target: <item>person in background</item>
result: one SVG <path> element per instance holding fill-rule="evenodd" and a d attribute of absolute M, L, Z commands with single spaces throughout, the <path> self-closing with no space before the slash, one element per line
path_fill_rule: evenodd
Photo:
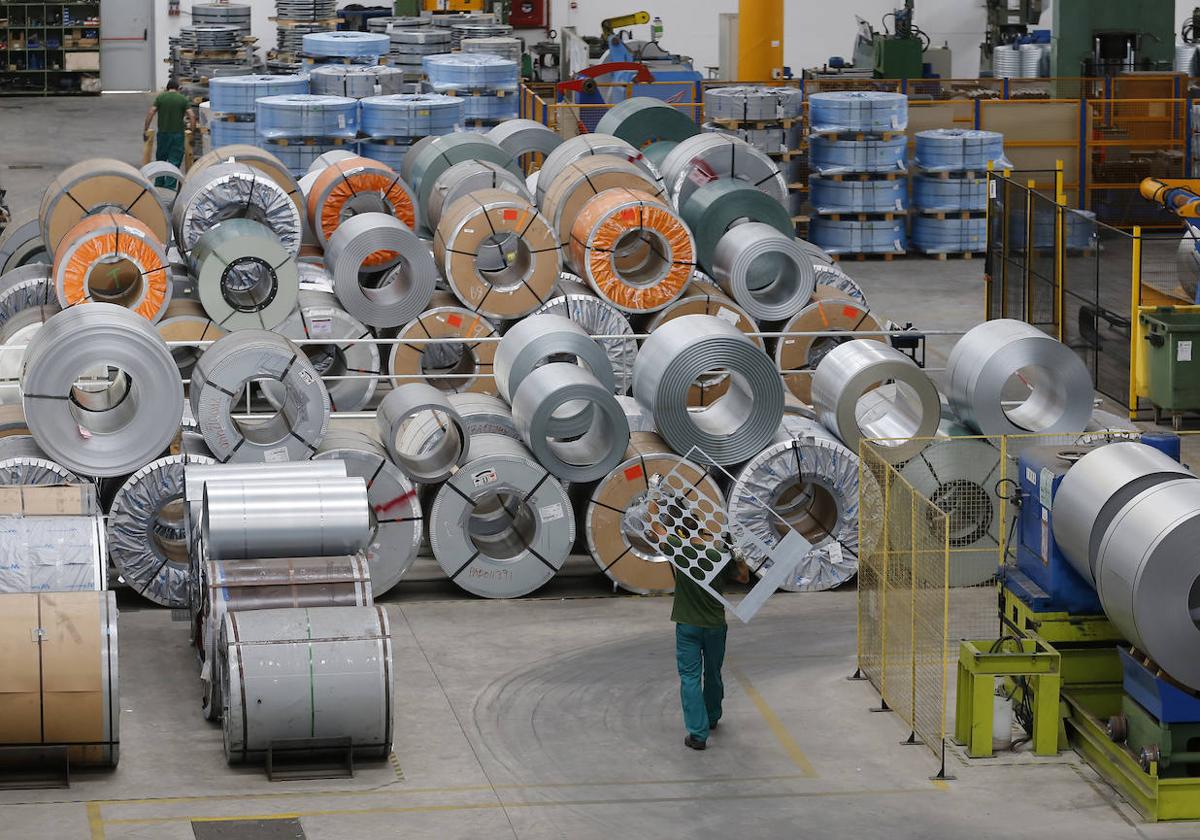
<path fill-rule="evenodd" d="M 185 126 L 194 131 L 196 127 L 196 119 L 189 100 L 179 92 L 178 81 L 172 80 L 167 83 L 166 89 L 156 97 L 145 118 L 144 135 L 148 136 L 151 123 L 157 113 L 157 135 L 156 160 L 169 162 L 177 167 L 182 167 L 185 150 Z"/>

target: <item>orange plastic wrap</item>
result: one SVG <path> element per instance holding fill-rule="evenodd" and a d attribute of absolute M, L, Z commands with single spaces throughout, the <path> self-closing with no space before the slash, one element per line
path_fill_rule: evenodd
<path fill-rule="evenodd" d="M 329 238 L 343 221 L 350 207 L 355 207 L 355 212 L 387 212 L 413 230 L 415 222 L 415 203 L 412 193 L 397 173 L 385 164 L 360 157 L 354 157 L 335 162 L 320 172 L 307 197 L 309 221 L 323 243 L 327 243 Z M 372 253 L 362 264 L 367 267 L 391 263 L 396 257 L 395 252 L 383 250 Z"/>
<path fill-rule="evenodd" d="M 54 263 L 55 284 L 60 305 L 64 308 L 90 302 L 97 298 L 123 306 L 152 322 L 161 318 L 169 302 L 171 284 L 164 247 L 147 225 L 133 217 L 121 214 L 104 214 L 84 218 L 66 233 L 55 252 Z M 114 266 L 122 262 L 128 263 L 127 276 L 118 276 L 114 268 L 110 281 L 114 286 L 98 297 L 95 292 L 105 288 L 101 274 L 107 266 Z"/>

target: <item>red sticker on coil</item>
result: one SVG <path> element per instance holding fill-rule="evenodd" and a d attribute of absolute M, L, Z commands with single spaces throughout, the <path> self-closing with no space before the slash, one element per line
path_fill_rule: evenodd
<path fill-rule="evenodd" d="M 641 465 L 634 465 L 624 470 L 624 475 L 627 481 L 633 481 L 642 478 L 644 474 Z"/>
<path fill-rule="evenodd" d="M 503 209 L 502 216 L 505 221 L 515 221 L 518 216 L 518 211 L 514 209 Z"/>
<path fill-rule="evenodd" d="M 623 222 L 632 222 L 636 220 L 638 215 L 638 209 L 630 207 L 628 208 L 622 209 L 618 215 L 618 219 Z"/>
<path fill-rule="evenodd" d="M 852 318 L 860 316 L 862 313 L 860 309 L 856 307 L 847 305 L 843 307 L 842 311 L 843 317 Z"/>
<path fill-rule="evenodd" d="M 456 328 L 461 326 L 463 322 L 462 317 L 456 314 L 452 314 L 446 317 L 447 323 L 451 326 Z"/>

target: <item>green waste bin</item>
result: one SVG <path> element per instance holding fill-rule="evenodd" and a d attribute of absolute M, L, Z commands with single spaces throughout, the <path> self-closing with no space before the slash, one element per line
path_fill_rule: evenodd
<path fill-rule="evenodd" d="M 1140 313 L 1140 317 L 1147 345 L 1150 400 L 1157 410 L 1173 412 L 1200 410 L 1200 312 L 1180 312 L 1171 307 L 1160 307 L 1153 311 Z"/>

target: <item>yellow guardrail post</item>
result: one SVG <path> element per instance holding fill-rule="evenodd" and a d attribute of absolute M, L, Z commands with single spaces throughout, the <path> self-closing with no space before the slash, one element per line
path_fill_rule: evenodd
<path fill-rule="evenodd" d="M 1142 251 L 1141 226 L 1134 226 L 1132 233 L 1132 245 L 1130 331 L 1129 404 L 1129 416 L 1131 420 L 1136 417 L 1138 401 L 1137 388 L 1137 378 L 1141 354 L 1140 326 L 1139 311 L 1141 295 L 1141 259 Z"/>
<path fill-rule="evenodd" d="M 910 576 L 910 644 L 911 652 L 910 673 L 911 695 L 910 701 L 911 731 L 908 743 L 920 743 L 917 734 L 917 669 L 918 651 L 917 622 L 918 602 L 917 595 L 918 543 L 916 526 L 917 518 L 917 496 L 912 485 L 906 485 L 909 498 L 910 520 L 909 572 Z"/>
<path fill-rule="evenodd" d="M 1023 268 L 1025 304 L 1025 322 L 1032 324 L 1034 320 L 1033 307 L 1032 278 L 1032 255 L 1035 250 L 1034 234 L 1033 203 L 1034 190 L 1036 182 L 1032 179 L 1028 179 L 1026 183 L 1025 210 L 1026 237 L 1025 242 L 1025 255 Z"/>
<path fill-rule="evenodd" d="M 1064 341 L 1065 335 L 1064 313 L 1065 257 L 1065 248 L 1066 204 L 1063 186 L 1064 164 L 1063 160 L 1055 160 L 1055 232 L 1054 236 L 1055 254 L 1055 319 L 1057 327 L 1057 338 L 1060 342 Z"/>
<path fill-rule="evenodd" d="M 991 242 L 992 238 L 991 213 L 992 199 L 997 186 L 995 180 L 994 161 L 988 161 L 986 176 L 985 227 L 989 244 L 989 258 L 992 253 Z M 990 320 L 994 317 L 992 310 L 992 286 L 993 280 L 990 272 L 985 272 L 984 299 L 985 320 Z M 1003 254 L 1003 240 L 1000 247 Z M 995 268 L 994 264 L 990 267 Z"/>
<path fill-rule="evenodd" d="M 890 553 L 890 515 L 891 477 L 885 472 L 883 476 L 883 501 L 884 519 L 881 544 L 882 567 L 879 571 L 880 579 L 880 620 L 881 624 L 880 641 L 880 684 L 881 710 L 888 710 L 888 705 L 886 697 L 888 669 L 887 665 L 888 647 L 888 582 Z M 864 440 L 863 448 L 869 456 L 870 450 Z M 860 459 L 866 463 L 861 450 Z"/>

